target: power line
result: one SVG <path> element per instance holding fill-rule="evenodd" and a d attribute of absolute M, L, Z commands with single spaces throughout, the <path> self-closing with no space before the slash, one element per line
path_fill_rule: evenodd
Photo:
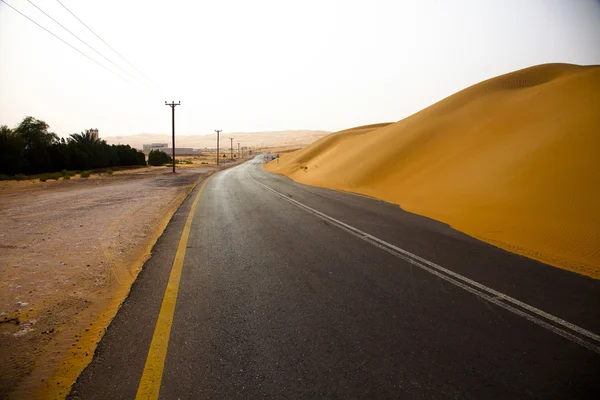
<path fill-rule="evenodd" d="M 151 79 L 149 78 L 118 52 L 104 40 L 95 32 L 79 18 L 67 7 L 59 0 L 55 0 L 64 8 L 75 18 L 92 33 L 116 54 L 134 69 L 141 75 L 145 78 L 150 82 L 153 83 Z"/>
<path fill-rule="evenodd" d="M 135 80 L 135 77 L 121 67 L 105 56 L 98 51 L 94 48 L 63 25 L 43 10 L 30 0 L 26 0 L 31 4 L 49 18 L 53 20 L 57 24 L 88 47 L 109 62 Z"/>
<path fill-rule="evenodd" d="M 4 0 L 0 0 L 0 1 L 4 3 L 12 9 L 39 27 L 59 40 L 81 54 L 87 58 L 118 77 L 126 82 L 132 83 L 114 71 L 110 69 L 101 63 L 84 53 L 80 50 L 64 40 L 38 23 L 14 7 L 8 3 Z"/>

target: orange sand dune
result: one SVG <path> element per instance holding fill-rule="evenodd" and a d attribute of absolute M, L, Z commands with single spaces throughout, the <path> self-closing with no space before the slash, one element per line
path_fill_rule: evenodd
<path fill-rule="evenodd" d="M 546 64 L 525 69 L 487 80 L 455 94 L 399 122 L 361 127 L 331 134 L 296 152 L 282 155 L 279 162 L 266 165 L 267 170 L 286 175 L 299 182 L 365 194 L 398 204 L 406 210 L 445 222 L 461 231 L 502 248 L 566 269 L 600 279 L 600 66 L 579 66 L 564 64 Z"/>

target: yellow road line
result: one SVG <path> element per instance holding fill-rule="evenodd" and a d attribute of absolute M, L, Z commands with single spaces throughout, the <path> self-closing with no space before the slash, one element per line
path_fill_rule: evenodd
<path fill-rule="evenodd" d="M 196 207 L 201 193 L 209 178 L 207 178 L 200 188 L 194 200 L 183 230 L 173 263 L 171 272 L 158 317 L 141 379 L 136 396 L 136 400 L 158 399 L 161 385 L 162 378 L 172 324 L 187 244 L 190 230 Z"/>

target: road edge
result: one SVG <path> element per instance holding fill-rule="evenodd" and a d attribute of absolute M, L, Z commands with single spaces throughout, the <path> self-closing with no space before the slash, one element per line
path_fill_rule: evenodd
<path fill-rule="evenodd" d="M 68 352 L 60 357 L 56 362 L 57 366 L 50 378 L 40 382 L 40 387 L 33 390 L 33 399 L 63 399 L 67 397 L 79 377 L 91 362 L 96 354 L 98 345 L 123 304 L 129 296 L 131 289 L 143 267 L 152 255 L 152 251 L 174 216 L 195 189 L 215 172 L 210 172 L 206 174 L 202 174 L 184 194 L 177 199 L 175 204 L 160 221 L 152 233 L 152 238 L 148 244 L 130 265 L 134 275 L 130 281 L 120 286 L 115 292 L 111 300 L 100 312 L 83 332 L 78 332 L 80 336 L 78 344 L 82 349 L 76 354 Z M 23 382 L 9 396 L 9 398 L 19 397 L 21 390 L 27 390 L 28 382 Z"/>

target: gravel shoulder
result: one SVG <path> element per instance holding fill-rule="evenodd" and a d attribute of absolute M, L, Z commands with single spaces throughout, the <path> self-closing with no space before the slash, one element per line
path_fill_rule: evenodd
<path fill-rule="evenodd" d="M 51 387 L 61 397 L 65 396 L 70 386 L 92 357 L 97 343 L 120 306 L 153 246 L 176 210 L 196 183 L 214 172 L 216 167 L 180 168 L 175 176 L 165 167 L 116 172 L 112 175 L 94 175 L 90 178 L 43 182 L 0 182 L 0 398 L 40 398 Z"/>

